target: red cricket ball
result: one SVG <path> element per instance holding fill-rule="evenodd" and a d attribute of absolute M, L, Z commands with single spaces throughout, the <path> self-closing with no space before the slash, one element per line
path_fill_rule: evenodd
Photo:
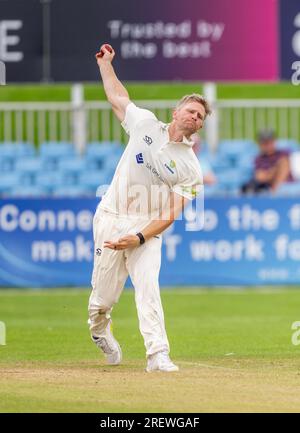
<path fill-rule="evenodd" d="M 113 51 L 111 46 L 109 44 L 105 44 L 101 46 L 99 54 L 99 57 L 103 57 L 104 54 L 103 47 L 111 53 L 113 52 L 111 51 Z"/>

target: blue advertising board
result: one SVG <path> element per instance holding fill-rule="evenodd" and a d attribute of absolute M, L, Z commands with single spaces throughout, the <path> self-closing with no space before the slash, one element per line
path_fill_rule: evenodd
<path fill-rule="evenodd" d="M 84 286 L 89 285 L 92 268 L 93 255 L 92 222 L 97 203 L 95 199 L 23 199 L 18 200 L 0 200 L 0 286 L 40 287 L 73 286 Z"/>
<path fill-rule="evenodd" d="M 165 232 L 163 240 L 160 280 L 162 286 L 191 285 L 223 286 L 230 285 L 271 285 L 300 284 L 300 203 L 296 199 L 248 198 L 227 199 L 223 198 L 210 198 L 205 201 L 204 227 L 200 230 L 192 218 L 192 212 L 185 212 L 184 218 L 178 221 Z M 97 205 L 97 199 L 2 199 L 0 205 L 0 287 L 44 287 L 67 286 L 90 286 L 93 257 L 93 244 L 92 229 L 93 215 Z"/>

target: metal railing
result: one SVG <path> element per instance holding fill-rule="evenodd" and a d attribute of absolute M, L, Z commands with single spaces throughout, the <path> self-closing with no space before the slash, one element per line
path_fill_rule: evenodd
<path fill-rule="evenodd" d="M 221 100 L 217 101 L 216 106 L 218 118 L 218 133 L 219 139 L 232 139 L 236 138 L 255 139 L 258 131 L 263 128 L 271 128 L 275 130 L 278 137 L 293 139 L 300 142 L 300 100 L 287 100 L 283 99 L 261 100 L 253 99 L 251 100 Z"/>
<path fill-rule="evenodd" d="M 114 115 L 108 103 L 95 101 L 76 103 L 72 102 L 65 103 L 0 103 L 0 142 L 7 141 L 28 141 L 38 145 L 45 141 L 65 141 L 74 142 L 81 151 L 87 142 L 96 141 L 107 141 L 116 140 L 125 143 L 127 139 L 126 133 Z M 274 128 L 279 138 L 290 138 L 300 142 L 300 100 L 218 100 L 213 103 L 213 114 L 204 128 L 204 135 L 208 140 L 208 144 L 214 147 L 217 143 L 211 143 L 208 138 L 214 136 L 216 141 L 224 139 L 255 139 L 258 130 L 267 127 Z M 168 122 L 172 118 L 171 114 L 176 102 L 172 100 L 150 101 L 137 101 L 140 107 L 147 108 L 154 112 L 161 121 Z M 210 131 L 213 127 L 214 131 Z"/>
<path fill-rule="evenodd" d="M 32 143 L 39 144 L 44 141 L 73 141 L 73 130 L 72 126 L 73 122 L 74 110 L 71 103 L 0 103 L 0 141 L 27 141 Z"/>

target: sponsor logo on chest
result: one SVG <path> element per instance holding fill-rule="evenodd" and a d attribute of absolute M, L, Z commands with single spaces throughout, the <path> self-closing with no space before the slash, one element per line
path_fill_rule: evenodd
<path fill-rule="evenodd" d="M 136 162 L 139 164 L 143 164 L 144 162 L 143 154 L 141 153 L 140 153 L 136 155 Z"/>
<path fill-rule="evenodd" d="M 143 137 L 144 142 L 149 146 L 153 143 L 153 140 L 150 136 L 146 135 Z"/>
<path fill-rule="evenodd" d="M 169 164 L 165 163 L 164 165 L 166 169 L 167 168 L 172 174 L 175 174 L 175 171 L 174 170 L 176 166 L 176 164 L 174 160 L 171 160 Z"/>

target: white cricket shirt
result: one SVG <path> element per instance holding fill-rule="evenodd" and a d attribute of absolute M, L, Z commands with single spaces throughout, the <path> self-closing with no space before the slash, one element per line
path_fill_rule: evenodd
<path fill-rule="evenodd" d="M 172 191 L 191 200 L 196 197 L 203 186 L 203 178 L 200 164 L 192 148 L 194 143 L 184 138 L 182 142 L 169 142 L 168 125 L 159 121 L 151 111 L 138 108 L 133 102 L 127 106 L 125 117 L 122 125 L 129 136 L 129 142 L 117 166 L 112 182 L 100 203 L 99 207 L 118 215 L 149 219 L 158 218 L 161 211 L 167 205 L 171 190 Z"/>

